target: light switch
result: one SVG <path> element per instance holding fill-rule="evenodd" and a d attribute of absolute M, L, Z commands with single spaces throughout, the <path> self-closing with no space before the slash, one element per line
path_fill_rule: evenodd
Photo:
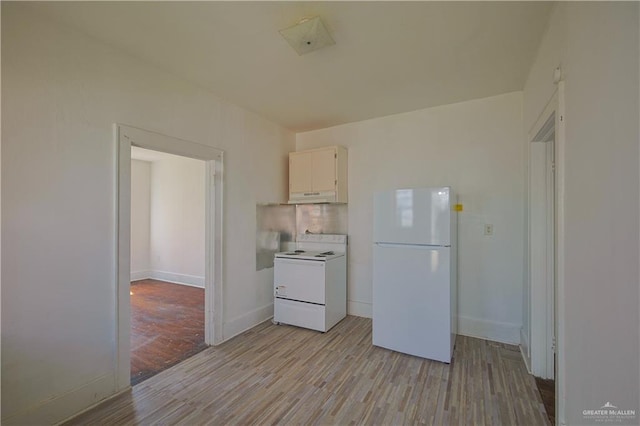
<path fill-rule="evenodd" d="M 493 225 L 491 224 L 485 224 L 484 227 L 484 234 L 485 236 L 489 236 L 493 235 Z"/>

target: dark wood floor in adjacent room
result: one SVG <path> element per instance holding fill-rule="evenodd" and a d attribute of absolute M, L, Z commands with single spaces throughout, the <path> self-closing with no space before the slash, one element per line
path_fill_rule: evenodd
<path fill-rule="evenodd" d="M 535 379 L 537 387 L 542 399 L 546 411 L 551 424 L 555 424 L 555 380 L 547 380 L 536 377 Z"/>
<path fill-rule="evenodd" d="M 204 289 L 148 279 L 131 282 L 131 384 L 134 385 L 190 357 L 206 348 L 204 340 Z"/>

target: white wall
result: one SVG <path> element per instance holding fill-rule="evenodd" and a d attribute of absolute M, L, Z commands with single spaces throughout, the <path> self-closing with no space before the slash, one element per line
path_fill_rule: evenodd
<path fill-rule="evenodd" d="M 2 253 L 2 423 L 54 423 L 114 393 L 116 366 L 116 238 L 116 150 L 112 123 L 123 123 L 225 149 L 224 316 L 223 337 L 228 337 L 268 317 L 272 312 L 271 270 L 255 272 L 255 203 L 286 200 L 287 152 L 294 150 L 294 134 L 256 115 L 224 102 L 202 88 L 143 63 L 93 39 L 32 14 L 25 4 L 2 2 L 2 247 L 12 247 Z"/>
<path fill-rule="evenodd" d="M 523 189 L 521 92 L 427 109 L 298 134 L 296 146 L 298 150 L 336 144 L 348 147 L 349 206 L 349 282 L 348 287 L 349 313 L 370 317 L 372 298 L 372 195 L 374 191 L 403 187 L 440 186 L 451 185 L 458 194 L 464 210 L 459 216 L 459 333 L 518 343 L 522 316 L 523 239 Z M 484 236 L 483 224 L 493 224 L 494 236 Z"/>
<path fill-rule="evenodd" d="M 131 281 L 149 278 L 196 286 L 204 288 L 205 250 L 205 165 L 203 161 L 167 154 L 162 154 L 161 159 L 150 161 L 132 160 L 131 179 L 132 186 L 131 201 Z"/>
<path fill-rule="evenodd" d="M 151 265 L 150 260 L 150 189 L 151 163 L 146 161 L 132 160 L 131 163 L 131 281 L 147 278 L 150 276 Z"/>
<path fill-rule="evenodd" d="M 554 67 L 561 65 L 566 87 L 566 141 L 564 169 L 565 181 L 565 251 L 565 298 L 559 302 L 564 310 L 565 338 L 560 347 L 566 360 L 564 375 L 565 390 L 560 393 L 565 405 L 565 416 L 558 419 L 570 424 L 592 424 L 592 420 L 583 418 L 583 410 L 597 409 L 608 401 L 624 410 L 636 410 L 636 418 L 627 423 L 637 424 L 640 414 L 639 272 L 638 268 L 640 220 L 639 196 L 640 188 L 639 132 L 638 123 L 639 63 L 638 4 L 634 2 L 568 3 L 558 4 L 524 90 L 525 131 L 529 129 L 553 92 L 552 75 Z"/>
<path fill-rule="evenodd" d="M 523 162 L 525 170 L 525 180 L 524 189 L 526 194 L 529 189 L 529 139 L 534 136 L 532 128 L 537 122 L 544 109 L 554 93 L 556 87 L 553 83 L 554 70 L 561 65 L 566 47 L 564 43 L 566 27 L 560 23 L 564 18 L 564 9 L 556 4 L 554 11 L 550 16 L 547 29 L 543 37 L 535 63 L 532 68 L 525 84 L 523 99 Z M 525 226 L 523 230 L 525 243 L 524 252 L 523 287 L 523 324 L 521 336 L 521 343 L 526 361 L 530 363 L 531 340 L 530 307 L 529 256 L 528 205 L 525 205 L 524 214 Z"/>
<path fill-rule="evenodd" d="M 205 163 L 199 160 L 169 155 L 168 158 L 153 162 L 151 166 L 151 206 L 150 237 L 151 277 L 158 279 L 204 287 L 205 263 Z"/>

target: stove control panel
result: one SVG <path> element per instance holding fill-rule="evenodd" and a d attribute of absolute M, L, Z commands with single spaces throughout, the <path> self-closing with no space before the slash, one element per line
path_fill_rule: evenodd
<path fill-rule="evenodd" d="M 297 242 L 310 242 L 325 243 L 346 244 L 347 235 L 337 234 L 299 234 L 297 238 Z"/>

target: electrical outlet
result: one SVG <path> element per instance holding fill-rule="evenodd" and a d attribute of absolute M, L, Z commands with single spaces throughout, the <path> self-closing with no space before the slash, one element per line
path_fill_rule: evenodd
<path fill-rule="evenodd" d="M 493 235 L 493 225 L 491 224 L 485 224 L 484 227 L 484 234 L 485 236 L 489 236 Z"/>

